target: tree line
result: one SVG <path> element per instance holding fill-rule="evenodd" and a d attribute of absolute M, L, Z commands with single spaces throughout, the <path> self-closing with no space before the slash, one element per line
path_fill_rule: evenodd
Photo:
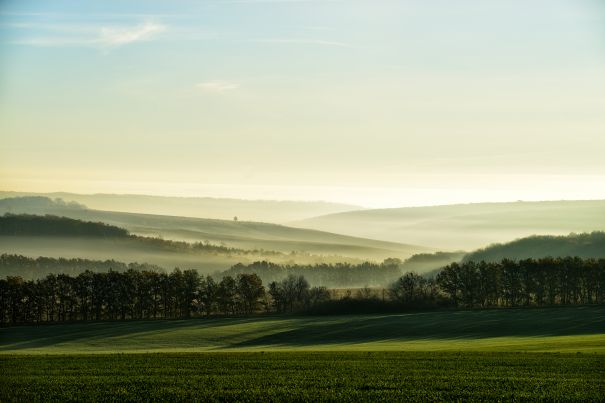
<path fill-rule="evenodd" d="M 123 272 L 114 271 L 100 272 L 85 271 L 76 276 L 65 274 L 51 274 L 42 279 L 25 281 L 21 277 L 13 276 L 0 280 L 0 323 L 4 325 L 51 322 L 141 319 L 170 319 L 217 315 L 247 315 L 266 311 L 287 312 L 306 308 L 328 296 L 326 288 L 311 287 L 305 279 L 290 276 L 279 282 L 270 283 L 268 293 L 260 278 L 254 273 L 242 273 L 235 277 L 225 276 L 218 282 L 212 276 L 203 277 L 195 270 L 184 270 L 176 269 L 169 273 L 130 268 Z"/>
<path fill-rule="evenodd" d="M 143 271 L 154 271 L 163 272 L 164 268 L 156 265 L 145 263 L 126 263 L 112 259 L 108 260 L 94 260 L 78 258 L 60 258 L 44 257 L 32 258 L 20 255 L 10 254 L 5 253 L 0 255 L 0 272 L 4 277 L 15 276 L 26 278 L 38 278 L 43 277 L 49 274 L 67 274 L 75 276 L 88 270 L 95 272 L 105 272 L 111 270 L 122 272 L 129 270 L 129 269 Z"/>
<path fill-rule="evenodd" d="M 432 277 L 422 276 L 410 271 L 400 277 L 382 293 L 375 289 L 365 287 L 340 299 L 333 299 L 312 307 L 309 311 L 326 314 L 387 312 L 399 312 L 403 310 L 419 310 L 445 308 L 478 308 L 546 306 L 584 304 L 605 304 L 605 259 L 584 259 L 576 257 L 568 257 L 556 258 L 548 257 L 537 259 L 525 259 L 517 261 L 505 259 L 497 263 L 483 261 L 479 262 L 452 263 L 442 268 Z"/>
<path fill-rule="evenodd" d="M 303 265 L 299 264 L 278 264 L 265 261 L 258 261 L 247 265 L 239 263 L 215 277 L 228 276 L 236 277 L 240 273 L 256 273 L 266 285 L 274 281 L 280 281 L 289 275 L 304 276 L 310 284 L 335 288 L 358 287 L 368 286 L 375 287 L 383 287 L 395 281 L 402 273 L 403 262 L 399 259 L 389 258 L 380 263 L 374 263 L 366 262 L 358 264 L 343 263 L 329 264 L 328 263 Z M 44 257 L 32 258 L 20 255 L 6 254 L 0 254 L 0 272 L 2 276 L 18 276 L 29 279 L 41 278 L 49 274 L 63 274 L 77 275 L 86 271 L 107 271 L 111 269 L 120 273 L 129 269 L 157 271 L 166 271 L 161 266 L 144 263 L 125 263 L 113 260 L 93 260 L 78 258 L 56 258 Z M 158 247 L 167 248 L 183 252 L 206 248 L 207 253 L 216 248 L 224 248 L 224 253 L 238 253 L 238 250 L 212 245 L 198 244 L 149 238 L 143 238 L 147 243 L 156 242 Z M 248 251 L 252 253 L 262 253 L 270 256 L 279 252 L 257 251 Z"/>
<path fill-rule="evenodd" d="M 480 262 L 453 263 L 444 267 L 434 278 L 426 278 L 414 273 L 406 273 L 381 292 L 374 288 L 365 287 L 336 299 L 326 287 L 312 287 L 304 276 L 290 273 L 280 280 L 271 281 L 266 288 L 260 276 L 255 273 L 239 273 L 235 276 L 225 275 L 219 281 L 210 276 L 203 277 L 195 270 L 174 270 L 168 273 L 130 267 L 123 271 L 93 272 L 88 270 L 76 276 L 65 274 L 51 274 L 42 279 L 26 281 L 16 275 L 0 280 L 0 324 L 7 325 L 30 323 L 101 320 L 190 318 L 196 316 L 229 315 L 249 315 L 261 312 L 355 313 L 397 311 L 409 309 L 431 309 L 443 307 L 472 308 L 564 305 L 577 304 L 605 304 L 605 259 L 583 259 L 575 257 L 527 259 L 517 261 L 505 259 L 498 263 Z"/>
<path fill-rule="evenodd" d="M 436 277 L 436 285 L 456 307 L 504 307 L 585 304 L 603 304 L 605 300 L 605 259 L 584 259 L 577 257 L 545 257 L 547 258 L 518 260 L 504 259 L 497 263 L 487 262 L 473 262 L 453 263 L 440 270 Z"/>
<path fill-rule="evenodd" d="M 562 236 L 544 235 L 536 235 L 523 238 L 502 244 L 494 244 L 482 249 L 477 250 L 467 254 L 463 257 L 462 261 L 474 261 L 499 262 L 505 258 L 518 260 L 530 258 L 536 256 L 577 256 L 583 258 L 602 258 L 605 253 L 605 232 L 601 231 L 595 231 L 590 233 L 571 234 Z"/>

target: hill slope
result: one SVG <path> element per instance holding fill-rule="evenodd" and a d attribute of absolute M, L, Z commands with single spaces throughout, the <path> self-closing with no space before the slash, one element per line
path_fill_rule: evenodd
<path fill-rule="evenodd" d="M 537 258 L 550 256 L 554 257 L 575 256 L 586 258 L 605 258 L 605 232 L 592 232 L 594 233 L 575 234 L 571 234 L 567 236 L 533 236 L 516 240 L 508 243 L 491 245 L 485 248 L 470 253 L 464 256 L 463 261 L 479 261 L 483 260 L 493 262 L 498 262 L 505 258 L 512 259 L 516 259 Z"/>
<path fill-rule="evenodd" d="M 176 267 L 197 269 L 203 272 L 213 272 L 226 269 L 237 263 L 269 259 L 279 262 L 288 262 L 295 256 L 304 261 L 317 262 L 320 258 L 313 256 L 286 255 L 278 252 L 245 250 L 204 243 L 191 243 L 130 235 L 127 230 L 99 222 L 90 222 L 64 217 L 8 214 L 0 217 L 0 252 L 3 258 L 8 256 L 3 253 L 33 257 L 44 256 L 60 259 L 58 266 L 64 266 L 54 272 L 70 272 L 70 267 L 78 273 L 80 265 L 90 269 L 90 264 L 82 259 L 103 260 L 115 269 L 119 266 L 115 259 L 133 262 L 149 263 L 168 268 Z M 17 274 L 27 278 L 36 278 L 47 275 L 49 271 L 44 269 L 44 260 L 24 265 L 17 261 L 9 258 L 0 269 L 1 276 Z M 76 258 L 71 263 L 63 258 Z"/>
<path fill-rule="evenodd" d="M 470 204 L 354 211 L 322 216 L 290 223 L 294 226 L 336 232 L 350 235 L 397 242 L 429 245 L 435 248 L 448 250 L 457 249 L 471 250 L 493 243 L 506 241 L 537 234 L 562 235 L 572 232 L 589 232 L 597 230 L 605 230 L 605 200 L 595 201 L 561 201 Z"/>
<path fill-rule="evenodd" d="M 427 350 L 540 351 L 587 351 L 605 353 L 605 308 L 601 306 L 586 307 L 568 307 L 544 309 L 503 309 L 472 311 L 448 311 L 386 315 L 363 315 L 312 317 L 273 317 L 138 321 L 51 325 L 45 325 L 43 330 L 37 326 L 19 326 L 1 329 L 0 353 L 70 353 L 194 351 L 257 350 Z"/>
<path fill-rule="evenodd" d="M 381 260 L 388 257 L 406 258 L 415 253 L 425 252 L 430 249 L 419 246 L 372 240 L 307 229 L 296 228 L 275 224 L 252 222 L 141 214 L 91 210 L 80 207 L 72 208 L 60 203 L 36 202 L 35 207 L 29 198 L 0 199 L 0 214 L 9 211 L 8 206 L 12 206 L 11 211 L 15 211 L 15 207 L 22 199 L 28 213 L 45 214 L 55 214 L 81 220 L 100 222 L 125 228 L 133 234 L 192 242 L 208 242 L 241 249 L 261 249 L 288 253 L 292 252 L 325 255 L 336 255 L 358 259 L 368 259 Z M 94 258 L 105 258 L 103 255 Z M 19 252 L 3 250 L 12 253 Z"/>
<path fill-rule="evenodd" d="M 68 204 L 83 204 L 92 209 L 162 215 L 183 216 L 229 220 L 236 216 L 243 220 L 280 223 L 333 213 L 361 209 L 361 207 L 352 205 L 317 201 L 317 202 L 233 199 L 227 198 L 194 197 L 176 197 L 118 194 L 94 194 L 90 195 L 59 192 L 46 194 L 42 193 L 12 192 L 0 191 L 0 199 L 27 196 L 33 196 L 62 199 Z"/>
<path fill-rule="evenodd" d="M 98 222 L 91 222 L 62 217 L 48 215 L 44 216 L 34 215 L 19 215 L 7 214 L 0 217 L 0 236 L 63 236 L 86 237 L 103 237 L 112 238 L 126 237 L 130 234 L 125 229 Z"/>

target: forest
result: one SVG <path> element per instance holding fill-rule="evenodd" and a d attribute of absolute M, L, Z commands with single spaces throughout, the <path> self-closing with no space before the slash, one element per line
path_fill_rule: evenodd
<path fill-rule="evenodd" d="M 386 293 L 377 293 L 375 289 L 364 288 L 335 299 L 326 287 L 312 287 L 304 276 L 284 273 L 286 277 L 272 281 L 266 287 L 258 274 L 241 272 L 235 275 L 224 275 L 219 282 L 210 276 L 202 277 L 197 271 L 176 269 L 169 273 L 131 267 L 124 271 L 93 272 L 88 270 L 76 276 L 64 274 L 50 275 L 42 279 L 26 281 L 19 277 L 13 276 L 0 280 L 0 322 L 4 325 L 70 321 L 185 318 L 220 315 L 244 315 L 291 312 L 306 313 L 355 313 L 371 311 L 385 312 L 445 308 L 521 307 L 584 304 L 601 304 L 605 302 L 605 259 L 565 258 L 528 259 L 517 261 L 505 259 L 498 263 L 477 262 L 453 263 L 440 270 L 435 278 L 426 278 L 414 273 L 407 273 L 392 282 Z M 267 264 L 268 271 L 275 268 Z"/>
<path fill-rule="evenodd" d="M 483 261 L 498 262 L 505 258 L 514 259 L 524 259 L 532 257 L 547 256 L 578 256 L 584 258 L 602 258 L 605 250 L 605 232 L 601 231 L 594 231 L 587 233 L 573 233 L 561 236 L 545 235 L 536 235 L 523 238 L 502 244 L 494 244 L 487 247 L 476 250 L 465 255 L 462 260 L 465 261 Z"/>
<path fill-rule="evenodd" d="M 421 274 L 423 270 L 414 270 L 409 268 L 425 268 L 420 264 L 415 264 L 415 256 L 405 261 L 395 258 L 389 258 L 380 263 L 366 262 L 354 264 L 344 262 L 332 264 L 328 263 L 306 264 L 281 264 L 265 261 L 258 261 L 248 264 L 237 263 L 224 271 L 215 270 L 212 275 L 219 278 L 227 275 L 235 277 L 242 273 L 256 273 L 265 284 L 282 279 L 289 275 L 303 276 L 313 285 L 335 288 L 378 287 L 386 287 L 401 276 L 402 272 L 414 271 Z M 75 276 L 88 270 L 95 271 L 106 271 L 111 270 L 122 272 L 132 268 L 140 270 L 165 271 L 164 267 L 147 263 L 126 263 L 112 259 L 104 260 L 96 260 L 77 258 L 60 258 L 42 257 L 32 258 L 20 255 L 4 253 L 0 257 L 0 273 L 3 277 L 10 276 L 18 276 L 27 279 L 38 279 L 50 274 L 67 274 Z M 430 261 L 427 267 L 435 267 L 436 262 Z M 176 241 L 158 241 L 168 244 Z M 439 267 L 449 263 L 444 261 Z"/>
<path fill-rule="evenodd" d="M 405 267 L 400 259 L 391 258 L 385 260 L 381 263 L 374 263 L 366 262 L 358 264 L 341 263 L 331 264 L 326 263 L 305 265 L 301 264 L 280 264 L 264 261 L 257 261 L 247 265 L 239 263 L 224 271 L 215 270 L 213 276 L 218 278 L 246 273 L 256 273 L 264 283 L 280 280 L 290 275 L 303 276 L 313 285 L 341 288 L 344 287 L 385 286 L 396 280 L 401 274 L 401 268 Z M 20 255 L 4 253 L 0 257 L 0 272 L 3 277 L 10 276 L 17 276 L 29 279 L 38 279 L 50 274 L 67 274 L 75 276 L 88 270 L 93 271 L 105 271 L 112 270 L 121 272 L 131 269 L 156 271 L 163 272 L 165 268 L 157 265 L 145 263 L 126 263 L 112 259 L 106 260 L 96 260 L 77 258 L 58 258 L 44 257 L 32 258 Z M 160 241 L 170 245 L 176 241 Z M 183 243 L 188 246 L 193 244 Z"/>
<path fill-rule="evenodd" d="M 62 258 L 42 257 L 32 258 L 20 255 L 10 254 L 5 253 L 0 255 L 0 273 L 3 273 L 3 277 L 15 276 L 26 278 L 38 278 L 43 277 L 49 274 L 66 274 L 75 276 L 88 270 L 90 271 L 99 272 L 112 270 L 122 272 L 128 269 L 150 271 L 165 271 L 162 267 L 156 265 L 145 263 L 126 263 L 115 260 L 94 260 L 78 258 Z"/>
<path fill-rule="evenodd" d="M 236 277 L 226 276 L 217 282 L 211 276 L 203 277 L 196 271 L 175 269 L 170 274 L 130 268 L 124 272 L 97 272 L 87 271 L 76 276 L 70 276 L 65 274 L 49 275 L 42 280 L 26 281 L 19 277 L 10 277 L 0 280 L 0 323 L 7 324 L 101 320 L 189 318 L 193 316 L 232 315 L 248 315 L 273 309 L 282 312 L 306 309 L 310 304 L 330 298 L 326 288 L 311 287 L 303 277 L 290 276 L 279 282 L 270 283 L 268 292 L 256 274 L 240 274 Z"/>

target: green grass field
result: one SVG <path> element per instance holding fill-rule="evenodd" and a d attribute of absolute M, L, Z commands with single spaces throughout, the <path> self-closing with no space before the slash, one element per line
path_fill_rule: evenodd
<path fill-rule="evenodd" d="M 424 401 L 495 401 L 499 400 L 600 401 L 605 391 L 605 306 L 538 309 L 510 309 L 466 311 L 447 311 L 386 315 L 291 317 L 285 316 L 237 318 L 83 323 L 0 328 L 0 401 L 388 401 L 401 400 Z"/>
<path fill-rule="evenodd" d="M 13 353 L 25 354 L 40 353 L 48 354 L 103 353 L 237 351 L 322 351 L 374 351 L 395 350 L 418 351 L 514 351 L 605 353 L 605 306 L 532 309 L 502 309 L 467 311 L 446 311 L 384 315 L 306 316 L 299 317 L 277 316 L 238 318 L 81 323 L 53 325 L 22 326 L 0 329 L 0 354 Z"/>
<path fill-rule="evenodd" d="M 605 391 L 605 368 L 602 354 L 561 354 L 386 352 L 258 352 L 254 353 L 202 353 L 64 356 L 0 356 L 0 369 L 3 374 L 0 386 L 0 401 L 284 401 L 448 401 L 549 400 L 600 401 Z"/>

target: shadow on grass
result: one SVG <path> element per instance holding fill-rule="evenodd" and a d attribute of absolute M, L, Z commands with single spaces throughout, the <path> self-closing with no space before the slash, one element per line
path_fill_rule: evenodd
<path fill-rule="evenodd" d="M 457 311 L 422 313 L 402 315 L 368 316 L 358 317 L 344 323 L 333 323 L 329 322 L 307 323 L 296 328 L 277 332 L 229 345 L 232 348 L 240 348 L 273 345 L 298 347 L 327 344 L 354 344 L 358 343 L 436 340 L 475 339 L 512 336 L 521 337 L 538 337 L 599 334 L 605 333 L 605 307 L 575 307 L 571 308 L 495 310 L 475 311 Z"/>
<path fill-rule="evenodd" d="M 0 329 L 0 352 L 36 348 L 42 348 L 60 344 L 82 341 L 87 342 L 100 341 L 106 339 L 118 337 L 129 337 L 135 339 L 139 336 L 150 334 L 166 332 L 177 332 L 181 330 L 192 328 L 199 329 L 202 333 L 204 328 L 211 328 L 215 329 L 225 326 L 234 326 L 257 322 L 258 318 L 198 318 L 186 320 L 150 320 L 102 322 L 82 322 L 19 326 Z"/>
<path fill-rule="evenodd" d="M 0 329 L 0 352 L 6 352 L 49 347 L 73 343 L 96 348 L 113 349 L 112 338 L 127 340 L 135 351 L 142 342 L 145 350 L 164 347 L 175 348 L 207 347 L 226 348 L 239 348 L 267 346 L 296 347 L 377 342 L 472 339 L 513 336 L 523 337 L 542 336 L 584 335 L 605 333 L 605 306 L 533 309 L 501 309 L 470 311 L 445 311 L 421 313 L 378 315 L 326 316 L 307 316 L 301 317 L 283 316 L 240 318 L 229 318 L 79 323 L 14 327 Z M 116 351 L 127 348 L 123 345 L 116 346 Z"/>

